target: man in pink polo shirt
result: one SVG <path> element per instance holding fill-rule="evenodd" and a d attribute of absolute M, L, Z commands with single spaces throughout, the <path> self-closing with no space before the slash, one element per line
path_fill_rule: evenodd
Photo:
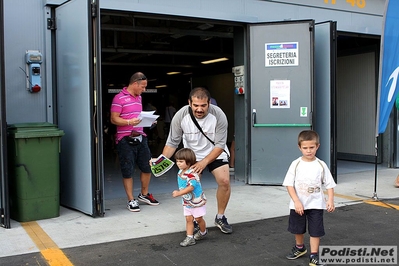
<path fill-rule="evenodd" d="M 131 76 L 128 87 L 124 87 L 121 92 L 114 97 L 111 107 L 111 122 L 117 126 L 116 140 L 116 144 L 122 175 L 124 188 L 128 199 L 127 208 L 133 212 L 138 212 L 140 209 L 138 201 L 151 205 L 158 205 L 159 203 L 148 191 L 151 175 L 150 167 L 148 163 L 151 158 L 151 153 L 148 144 L 147 137 L 142 128 L 137 126 L 141 120 L 138 118 L 142 110 L 142 99 L 141 94 L 145 91 L 147 84 L 147 79 L 143 73 L 137 72 Z M 141 191 L 136 200 L 133 195 L 133 174 L 136 163 L 140 170 Z"/>

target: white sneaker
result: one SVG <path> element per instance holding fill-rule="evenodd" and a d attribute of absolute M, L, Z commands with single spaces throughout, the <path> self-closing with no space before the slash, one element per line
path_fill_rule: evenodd
<path fill-rule="evenodd" d="M 197 244 L 196 243 L 195 239 L 193 237 L 189 237 L 187 236 L 180 244 L 180 246 L 184 247 L 189 246 Z"/>
<path fill-rule="evenodd" d="M 133 200 L 128 201 L 127 205 L 127 209 L 132 212 L 139 212 L 140 210 L 139 204 L 137 200 L 133 199 Z"/>

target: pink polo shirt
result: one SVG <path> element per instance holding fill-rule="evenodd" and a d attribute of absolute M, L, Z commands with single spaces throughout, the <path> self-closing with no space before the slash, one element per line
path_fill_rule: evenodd
<path fill-rule="evenodd" d="M 137 96 L 133 96 L 127 91 L 127 87 L 124 87 L 121 92 L 117 94 L 114 98 L 112 102 L 111 108 L 111 112 L 119 113 L 121 118 L 126 119 L 126 120 L 138 117 L 142 110 L 142 99 L 141 95 Z M 147 135 L 143 132 L 143 127 L 135 127 L 131 125 L 126 125 L 124 126 L 117 126 L 116 143 L 117 143 L 124 137 L 130 135 L 131 131 L 134 130 L 140 133 L 145 136 Z"/>

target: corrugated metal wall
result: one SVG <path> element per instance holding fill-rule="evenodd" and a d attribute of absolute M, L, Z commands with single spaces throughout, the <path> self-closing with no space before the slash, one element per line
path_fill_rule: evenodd
<path fill-rule="evenodd" d="M 52 99 L 52 84 L 46 84 L 47 78 L 53 74 L 45 71 L 50 69 L 45 65 L 50 63 L 51 54 L 47 53 L 51 48 L 45 46 L 50 43 L 48 39 L 49 34 L 46 25 L 46 16 L 45 4 L 59 5 L 67 0 L 4 0 L 5 44 L 5 78 L 7 109 L 7 123 L 50 121 L 53 106 Z M 376 0 L 369 3 L 363 8 L 356 7 L 346 4 L 325 4 L 315 0 L 287 1 L 276 2 L 272 1 L 238 0 L 231 1 L 223 0 L 203 0 L 195 2 L 194 9 L 192 1 L 173 0 L 169 1 L 155 0 L 151 1 L 101 0 L 100 7 L 106 9 L 129 10 L 140 12 L 160 14 L 178 15 L 247 22 L 260 22 L 264 21 L 306 19 L 313 18 L 317 21 L 334 20 L 338 21 L 338 30 L 372 34 L 379 34 L 383 4 L 385 0 Z M 42 74 L 42 81 L 43 87 L 41 92 L 34 94 L 29 93 L 26 89 L 25 60 L 25 50 L 39 50 L 43 53 Z"/>
<path fill-rule="evenodd" d="M 376 55 L 373 51 L 368 53 L 339 57 L 337 61 L 337 143 L 338 159 L 350 159 L 362 161 L 369 161 L 367 157 L 375 155 L 375 129 L 376 107 L 376 70 L 375 65 Z"/>
<path fill-rule="evenodd" d="M 144 1 L 136 0 L 100 0 L 100 7 L 103 9 L 118 10 L 159 14 L 174 15 L 190 17 L 216 19 L 241 22 L 265 22 L 276 21 L 313 19 L 317 22 L 322 22 L 330 20 L 334 21 L 338 21 L 337 26 L 339 31 L 363 33 L 366 34 L 380 34 L 381 30 L 381 22 L 385 4 L 385 0 L 377 0 L 367 1 L 367 5 L 353 4 L 342 1 L 302 0 L 282 0 L 278 1 L 272 0 L 201 0 L 194 1 L 176 0 L 148 0 Z M 44 0 L 48 2 L 52 2 L 55 0 Z"/>

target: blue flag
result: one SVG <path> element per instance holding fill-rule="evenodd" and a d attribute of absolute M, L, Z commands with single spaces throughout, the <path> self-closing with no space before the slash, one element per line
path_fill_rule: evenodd
<path fill-rule="evenodd" d="M 384 132 L 386 128 L 390 114 L 396 99 L 397 91 L 397 84 L 399 72 L 399 27 L 398 29 L 399 21 L 399 0 L 388 0 L 386 6 L 383 33 L 381 41 L 380 74 L 380 78 L 378 96 L 379 105 L 377 109 L 377 116 L 378 134 Z"/>

